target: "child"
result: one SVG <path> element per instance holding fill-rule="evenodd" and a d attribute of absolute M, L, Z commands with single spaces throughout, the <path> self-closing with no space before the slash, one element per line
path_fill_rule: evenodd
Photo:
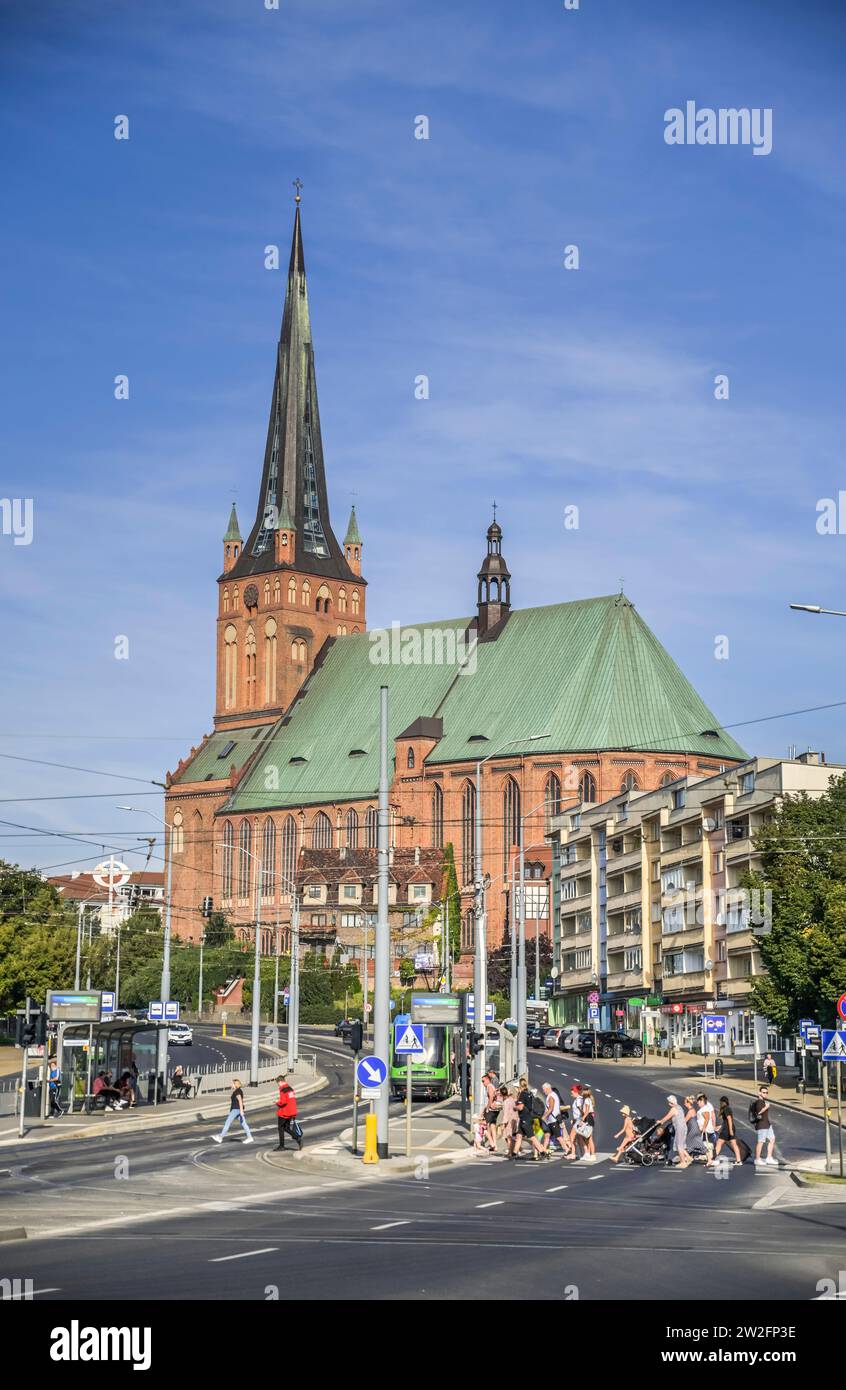
<path fill-rule="evenodd" d="M 624 1116 L 622 1129 L 614 1134 L 613 1138 L 623 1138 L 615 1153 L 611 1158 L 611 1162 L 617 1163 L 625 1150 L 636 1139 L 636 1133 L 633 1122 L 631 1108 L 627 1105 L 622 1105 L 620 1112 Z"/>
<path fill-rule="evenodd" d="M 483 1115 L 478 1115 L 473 1117 L 474 1150 L 477 1154 L 487 1151 L 488 1147 L 487 1142 L 487 1132 L 488 1128 Z"/>

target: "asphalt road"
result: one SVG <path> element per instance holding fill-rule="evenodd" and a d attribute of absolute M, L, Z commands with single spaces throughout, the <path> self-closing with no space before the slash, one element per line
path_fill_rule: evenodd
<path fill-rule="evenodd" d="M 555 1160 L 509 1163 L 495 1156 L 432 1172 L 426 1180 L 384 1178 L 356 1184 L 307 1166 L 281 1170 L 267 1162 L 276 1129 L 269 1112 L 253 1146 L 211 1144 L 209 1125 L 199 1138 L 145 1137 L 124 1140 L 133 1175 L 133 1191 L 124 1215 L 106 1228 L 96 1222 L 98 1188 L 104 1205 L 114 1194 L 114 1143 L 96 1153 L 96 1141 L 41 1159 L 10 1182 L 18 1202 L 59 1203 L 63 1214 L 90 1194 L 93 1217 L 72 1234 L 0 1245 L 3 1275 L 33 1279 L 37 1297 L 100 1299 L 375 1299 L 484 1297 L 491 1299 L 814 1299 L 819 1280 L 839 1275 L 846 1224 L 846 1204 L 809 1199 L 780 1171 L 757 1172 L 749 1165 L 720 1179 L 698 1166 L 682 1172 L 657 1166 L 648 1170 Z M 566 1088 L 575 1075 L 591 1082 L 598 1099 L 597 1148 L 608 1153 L 621 1102 L 658 1115 L 667 1086 L 661 1073 L 540 1052 L 531 1058 L 532 1081 L 554 1080 Z M 348 1118 L 350 1055 L 326 1035 L 316 1043 L 331 1086 L 305 1102 L 301 1115 L 309 1142 L 338 1131 Z M 811 1117 L 780 1113 L 778 1131 L 788 1157 L 820 1151 L 822 1128 Z M 167 1182 L 163 1206 L 172 1201 L 174 1182 L 184 1198 L 178 1211 L 142 1210 L 144 1183 L 153 1191 Z M 191 1202 L 219 1193 L 220 1200 L 193 1211 Z M 742 1127 L 746 1104 L 737 1098 Z"/>

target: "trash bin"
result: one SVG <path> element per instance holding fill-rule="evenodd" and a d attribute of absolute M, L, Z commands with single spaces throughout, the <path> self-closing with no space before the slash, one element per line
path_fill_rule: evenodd
<path fill-rule="evenodd" d="M 27 1081 L 24 1095 L 24 1112 L 25 1116 L 36 1117 L 40 1116 L 41 1110 L 41 1098 L 42 1086 L 40 1082 L 35 1083 Z"/>
<path fill-rule="evenodd" d="M 613 1046 L 614 1061 L 617 1062 L 621 1059 L 622 1053 L 622 1045 L 619 1043 L 615 1043 Z"/>
<path fill-rule="evenodd" d="M 724 1075 L 724 1061 L 719 1057 L 715 1059 L 714 1070 L 715 1077 Z"/>
<path fill-rule="evenodd" d="M 796 1093 L 802 1097 L 804 1097 L 806 1092 L 806 1085 L 801 1070 L 797 1071 L 796 1084 Z"/>

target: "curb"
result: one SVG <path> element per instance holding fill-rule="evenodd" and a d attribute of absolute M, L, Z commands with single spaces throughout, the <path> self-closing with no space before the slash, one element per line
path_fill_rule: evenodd
<path fill-rule="evenodd" d="M 83 1128 L 50 1129 L 46 1131 L 30 1131 L 21 1139 L 18 1134 L 0 1140 L 0 1149 L 21 1145 L 28 1140 L 28 1147 L 66 1141 L 100 1137 L 113 1133 L 119 1129 L 122 1134 L 136 1134 L 173 1127 L 180 1127 L 225 1115 L 229 1108 L 228 1099 L 222 1095 L 219 1101 L 213 1101 L 202 1110 L 184 1111 L 162 1115 L 120 1120 L 109 1119 Z M 322 1076 L 296 1090 L 299 1099 L 318 1093 L 328 1085 L 328 1077 Z M 257 1091 L 253 1097 L 256 1108 L 266 1108 L 275 1104 L 276 1092 L 275 1087 L 271 1090 Z"/>

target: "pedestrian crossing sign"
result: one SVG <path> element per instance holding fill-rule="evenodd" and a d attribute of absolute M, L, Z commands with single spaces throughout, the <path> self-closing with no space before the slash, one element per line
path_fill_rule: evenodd
<path fill-rule="evenodd" d="M 822 1029 L 822 1060 L 831 1061 L 846 1062 L 846 1031 Z"/>
<path fill-rule="evenodd" d="M 422 1024 L 416 1024 L 406 1021 L 402 1021 L 395 1024 L 395 1041 L 394 1050 L 396 1055 L 411 1055 L 422 1054 L 425 1050 L 423 1038 L 424 1028 Z"/>

